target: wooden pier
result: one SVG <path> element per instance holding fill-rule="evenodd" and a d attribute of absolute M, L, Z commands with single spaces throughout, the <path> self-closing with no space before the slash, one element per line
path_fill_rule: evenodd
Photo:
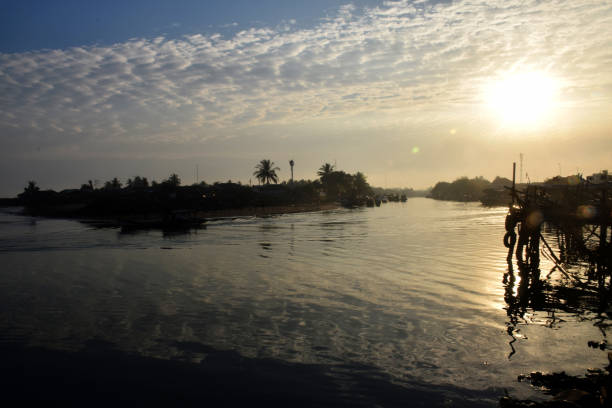
<path fill-rule="evenodd" d="M 530 184 L 522 192 L 516 189 L 515 177 L 516 163 L 513 168 L 512 202 L 505 222 L 506 232 L 503 244 L 509 249 L 508 256 L 509 264 L 515 254 L 519 268 L 534 271 L 538 271 L 541 254 L 551 260 L 561 272 L 569 278 L 576 279 L 568 274 L 565 267 L 568 263 L 582 262 L 589 265 L 589 278 L 594 277 L 598 280 L 600 288 L 607 287 L 607 291 L 612 293 L 612 246 L 611 242 L 612 206 L 612 182 L 608 181 L 595 184 L 577 177 L 565 184 Z M 547 237 L 556 236 L 559 254 L 555 252 L 542 233 L 543 227 L 551 230 Z"/>

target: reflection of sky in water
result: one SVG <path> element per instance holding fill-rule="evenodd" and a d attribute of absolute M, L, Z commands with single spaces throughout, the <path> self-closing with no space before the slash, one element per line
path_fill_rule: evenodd
<path fill-rule="evenodd" d="M 157 231 L 121 235 L 116 229 L 94 229 L 72 221 L 40 220 L 33 224 L 26 218 L 1 214 L 0 258 L 3 268 L 0 296 L 3 304 L 0 325 L 3 341 L 17 341 L 65 349 L 79 349 L 90 339 L 105 340 L 120 349 L 152 356 L 198 361 L 206 353 L 174 347 L 177 341 L 236 350 L 249 357 L 273 357 L 295 362 L 310 362 L 334 365 L 350 361 L 376 366 L 397 379 L 414 378 L 437 384 L 449 383 L 476 390 L 496 386 L 518 390 L 516 375 L 534 370 L 564 370 L 575 372 L 603 364 L 603 353 L 586 348 L 587 341 L 601 339 L 601 334 L 591 321 L 583 322 L 566 312 L 556 312 L 554 330 L 550 329 L 551 313 L 527 311 L 516 323 L 514 348 L 517 352 L 508 360 L 510 350 L 502 278 L 507 269 L 505 248 L 502 243 L 505 209 L 488 209 L 475 205 L 412 199 L 405 203 L 389 203 L 379 208 L 212 221 L 204 229 L 188 235 L 164 235 Z M 547 260 L 542 259 L 542 277 L 553 267 Z"/>

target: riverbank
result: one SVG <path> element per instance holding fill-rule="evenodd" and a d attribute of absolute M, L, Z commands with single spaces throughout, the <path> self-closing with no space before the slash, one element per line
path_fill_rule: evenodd
<path fill-rule="evenodd" d="M 250 207 L 231 209 L 204 211 L 195 212 L 197 216 L 208 219 L 255 216 L 256 217 L 264 217 L 269 216 L 295 213 L 325 211 L 334 210 L 342 207 L 337 203 L 315 203 L 311 204 L 304 204 L 282 205 L 272 206 Z"/>
<path fill-rule="evenodd" d="M 163 229 L 172 229 L 177 228 L 182 229 L 196 228 L 204 224 L 209 220 L 244 217 L 266 217 L 287 214 L 312 212 L 329 211 L 341 208 L 338 203 L 307 204 L 285 205 L 240 208 L 189 212 L 186 218 L 173 220 L 164 219 L 163 214 L 153 214 L 143 215 L 139 214 L 114 216 L 116 215 L 88 217 L 72 217 L 65 215 L 38 215 L 39 217 L 65 219 L 73 219 L 91 225 L 99 227 L 118 227 L 152 229 L 158 228 Z M 25 211 L 20 213 L 24 215 L 29 214 Z"/>
<path fill-rule="evenodd" d="M 199 225 L 207 219 L 241 216 L 264 216 L 287 213 L 318 211 L 337 208 L 336 201 L 351 203 L 365 201 L 359 194 L 353 194 L 335 199 L 327 199 L 320 186 L 312 183 L 300 182 L 284 185 L 248 186 L 230 182 L 205 185 L 180 186 L 164 183 L 149 187 L 106 188 L 102 189 L 83 188 L 78 190 L 65 190 L 58 192 L 50 190 L 42 191 L 31 188 L 12 200 L 2 200 L 7 205 L 19 205 L 24 208 L 23 212 L 28 215 L 85 220 L 90 220 L 94 223 L 107 223 L 130 227 L 179 227 Z"/>

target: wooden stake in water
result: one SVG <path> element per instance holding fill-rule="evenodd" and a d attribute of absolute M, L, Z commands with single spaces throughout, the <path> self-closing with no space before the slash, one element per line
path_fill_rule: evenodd
<path fill-rule="evenodd" d="M 515 194 L 516 196 L 515 190 L 516 172 L 516 162 L 513 162 L 513 169 L 512 188 L 512 204 L 516 203 L 515 202 Z"/>

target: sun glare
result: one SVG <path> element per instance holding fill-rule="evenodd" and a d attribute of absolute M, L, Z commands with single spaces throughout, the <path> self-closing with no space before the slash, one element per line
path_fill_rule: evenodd
<path fill-rule="evenodd" d="M 557 102 L 558 84 L 554 78 L 542 72 L 530 72 L 526 73 L 514 73 L 495 81 L 491 81 L 485 88 L 485 99 L 487 106 L 504 126 L 516 128 L 531 127 L 542 125 L 552 112 Z"/>

